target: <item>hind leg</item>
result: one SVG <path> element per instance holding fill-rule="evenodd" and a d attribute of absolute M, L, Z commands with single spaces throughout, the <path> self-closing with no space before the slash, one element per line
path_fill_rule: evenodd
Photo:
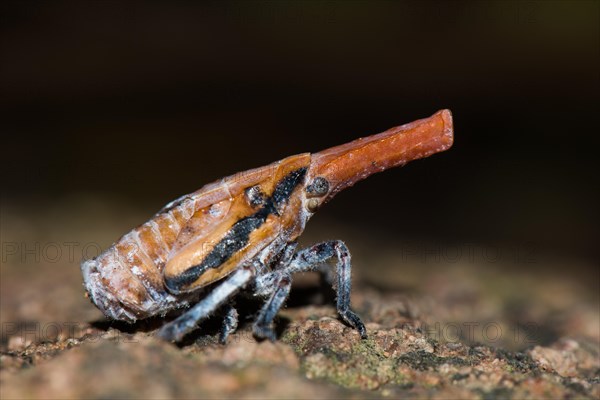
<path fill-rule="evenodd" d="M 188 333 L 195 329 L 198 323 L 209 316 L 249 282 L 254 276 L 254 270 L 252 266 L 246 266 L 240 268 L 199 302 L 173 321 L 165 325 L 158 331 L 157 336 L 168 341 L 179 341 Z"/>
<path fill-rule="evenodd" d="M 219 337 L 219 341 L 222 345 L 227 343 L 227 339 L 231 333 L 235 332 L 238 326 L 238 313 L 236 309 L 232 306 L 228 304 L 224 306 L 225 317 L 224 315 L 222 328 Z"/>

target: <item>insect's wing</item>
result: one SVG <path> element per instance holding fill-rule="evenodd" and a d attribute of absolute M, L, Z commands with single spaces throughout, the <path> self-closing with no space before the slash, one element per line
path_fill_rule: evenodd
<path fill-rule="evenodd" d="M 292 192 L 300 186 L 299 182 L 305 175 L 297 171 L 305 171 L 310 161 L 310 155 L 307 153 L 290 157 L 279 162 L 226 178 L 208 192 L 204 190 L 195 194 L 200 196 L 196 203 L 195 212 L 182 228 L 172 248 L 163 273 L 167 288 L 173 293 L 188 292 L 213 282 L 227 275 L 243 262 L 251 258 L 278 236 L 281 230 L 281 211 L 289 202 Z"/>

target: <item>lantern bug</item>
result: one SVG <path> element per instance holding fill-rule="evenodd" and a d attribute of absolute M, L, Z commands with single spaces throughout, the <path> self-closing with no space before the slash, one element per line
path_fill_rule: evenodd
<path fill-rule="evenodd" d="M 450 110 L 441 110 L 432 116 L 313 154 L 305 153 L 289 157 L 264 167 L 253 169 L 221 179 L 168 204 L 147 222 L 126 234 L 98 257 L 83 261 L 81 267 L 86 290 L 93 303 L 109 318 L 131 322 L 153 316 L 164 315 L 175 309 L 184 309 L 180 316 L 162 327 L 157 336 L 170 341 L 179 341 L 201 321 L 220 309 L 226 312 L 220 340 L 224 342 L 237 325 L 237 313 L 230 301 L 239 290 L 248 288 L 266 300 L 253 325 L 255 337 L 276 340 L 271 323 L 289 295 L 293 274 L 305 271 L 326 271 L 327 261 L 336 261 L 334 286 L 337 291 L 337 310 L 342 320 L 366 338 L 366 329 L 360 317 L 350 309 L 351 273 L 350 252 L 341 240 L 328 241 L 298 250 L 296 241 L 315 212 L 338 192 L 375 173 L 448 149 L 453 144 L 453 124 Z"/>

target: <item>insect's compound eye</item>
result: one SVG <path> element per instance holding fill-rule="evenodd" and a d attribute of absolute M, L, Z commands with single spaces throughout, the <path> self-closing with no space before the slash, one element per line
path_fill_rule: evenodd
<path fill-rule="evenodd" d="M 265 201 L 266 197 L 265 193 L 262 190 L 259 185 L 255 185 L 246 189 L 245 192 L 246 199 L 250 206 L 255 207 L 262 205 Z"/>
<path fill-rule="evenodd" d="M 329 190 L 329 184 L 328 180 L 322 177 L 317 177 L 306 187 L 306 191 L 309 197 L 319 197 L 323 196 L 327 194 Z"/>

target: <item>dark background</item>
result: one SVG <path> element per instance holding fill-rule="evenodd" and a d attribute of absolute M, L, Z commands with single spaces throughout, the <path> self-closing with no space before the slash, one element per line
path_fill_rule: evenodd
<path fill-rule="evenodd" d="M 75 204 L 80 194 L 125 202 L 141 209 L 140 223 L 168 201 L 223 176 L 269 163 L 295 153 L 319 150 L 427 116 L 444 107 L 452 110 L 455 122 L 455 145 L 450 151 L 373 177 L 342 194 L 320 212 L 324 221 L 335 221 L 380 233 L 391 240 L 409 237 L 441 242 L 502 243 L 510 246 L 533 245 L 542 250 L 597 263 L 599 186 L 598 182 L 599 2 L 133 2 L 4 2 L 0 5 L 1 21 L 2 202 L 42 210 L 50 204 Z"/>

